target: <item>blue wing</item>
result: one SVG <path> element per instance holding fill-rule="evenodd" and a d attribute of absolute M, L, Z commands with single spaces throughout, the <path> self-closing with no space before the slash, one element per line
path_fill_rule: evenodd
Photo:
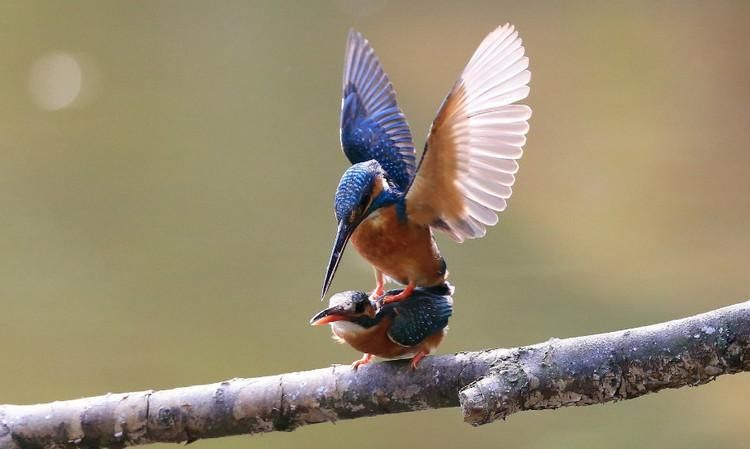
<path fill-rule="evenodd" d="M 366 39 L 358 32 L 350 29 L 346 49 L 343 83 L 343 93 L 341 117 L 341 145 L 346 156 L 353 164 L 374 159 L 378 161 L 394 183 L 405 192 L 416 172 L 416 160 L 412 137 L 405 117 L 398 107 L 395 92 L 377 57 Z"/>
<path fill-rule="evenodd" d="M 436 293 L 426 289 L 417 289 L 410 297 L 396 304 L 397 312 L 394 317 L 388 333 L 389 337 L 397 344 L 410 347 L 418 344 L 430 336 L 446 327 L 453 310 L 450 289 L 446 292 Z"/>

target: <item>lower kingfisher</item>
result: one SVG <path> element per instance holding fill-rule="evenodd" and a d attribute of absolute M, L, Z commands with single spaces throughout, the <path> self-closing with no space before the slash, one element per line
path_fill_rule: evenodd
<path fill-rule="evenodd" d="M 364 353 L 362 358 L 351 364 L 355 369 L 370 362 L 374 356 L 387 359 L 411 358 L 411 368 L 416 369 L 419 362 L 427 355 L 435 351 L 447 332 L 447 325 L 453 309 L 452 302 L 453 287 L 446 283 L 438 287 L 425 288 L 417 287 L 408 298 L 398 302 L 392 302 L 379 308 L 365 292 L 350 291 L 336 294 L 330 298 L 329 307 L 311 318 L 311 325 L 331 324 L 332 332 L 335 340 L 341 343 L 347 343 L 355 349 Z"/>
<path fill-rule="evenodd" d="M 398 106 L 394 89 L 369 43 L 358 32 L 350 31 L 346 45 L 340 129 L 341 147 L 352 165 L 342 176 L 335 195 L 335 215 L 338 223 L 337 231 L 325 276 L 321 296 L 325 296 L 339 264 L 343 250 L 350 240 L 357 250 L 374 268 L 377 285 L 371 297 L 380 297 L 384 292 L 384 276 L 406 286 L 400 293 L 386 296 L 382 302 L 386 304 L 407 298 L 417 288 L 443 285 L 447 276 L 446 264 L 439 251 L 432 230 L 441 230 L 456 241 L 484 237 L 487 227 L 498 223 L 497 213 L 505 210 L 525 142 L 531 110 L 528 106 L 514 103 L 528 97 L 530 74 L 521 40 L 511 24 L 506 24 L 490 33 L 478 47 L 440 107 L 431 128 L 418 167 L 411 133 L 405 117 Z"/>

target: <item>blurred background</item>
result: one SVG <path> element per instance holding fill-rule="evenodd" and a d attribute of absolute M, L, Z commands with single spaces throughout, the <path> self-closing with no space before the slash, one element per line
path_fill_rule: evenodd
<path fill-rule="evenodd" d="M 325 2 L 111 2 L 1 2 L 0 7 L 0 208 L 0 336 L 4 343 L 0 385 L 0 403 L 34 403 L 115 392 L 172 387 L 316 368 L 354 360 L 358 353 L 332 342 L 327 329 L 309 327 L 308 319 L 322 307 L 318 297 L 334 231 L 332 194 L 347 163 L 340 151 L 338 126 L 344 41 L 349 27 L 356 27 L 371 41 L 394 84 L 420 149 L 436 109 L 479 42 L 491 29 L 510 20 L 520 31 L 531 59 L 531 130 L 511 205 L 485 239 L 459 245 L 439 236 L 457 290 L 455 314 L 441 352 L 530 344 L 554 337 L 576 336 L 670 320 L 750 298 L 750 150 L 750 2 L 401 2 L 382 0 Z M 464 424 L 457 408 L 313 426 L 290 433 L 196 442 L 194 448 L 430 447 L 619 448 L 737 448 L 750 438 L 746 417 L 750 377 L 738 374 L 696 389 L 684 389 L 605 406 L 525 413 L 475 430 Z M 349 249 L 331 290 L 372 288 L 371 269 Z"/>

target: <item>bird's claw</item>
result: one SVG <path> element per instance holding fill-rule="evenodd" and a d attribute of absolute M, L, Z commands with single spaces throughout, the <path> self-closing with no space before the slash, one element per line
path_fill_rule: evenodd
<path fill-rule="evenodd" d="M 385 297 L 385 291 L 382 286 L 377 286 L 379 287 L 373 290 L 369 297 L 370 302 L 375 306 L 376 312 L 380 310 L 384 304 L 383 301 Z"/>
<path fill-rule="evenodd" d="M 392 295 L 387 295 L 380 298 L 375 303 L 378 304 L 378 308 L 390 303 L 402 301 L 410 297 L 415 289 L 415 284 L 409 283 L 402 291 L 396 294 Z"/>
<path fill-rule="evenodd" d="M 428 353 L 423 351 L 419 351 L 411 360 L 410 365 L 412 370 L 416 370 L 419 363 Z"/>
<path fill-rule="evenodd" d="M 415 284 L 409 283 L 403 290 L 396 294 L 384 295 L 384 291 L 380 290 L 379 295 L 377 289 L 370 295 L 370 300 L 376 306 L 376 311 L 380 311 L 384 305 L 391 303 L 402 301 L 410 297 L 415 289 Z"/>
<path fill-rule="evenodd" d="M 395 302 L 398 302 L 404 299 L 406 299 L 406 296 L 402 296 L 402 293 L 398 293 L 400 294 L 381 296 L 383 297 L 379 298 L 379 302 L 381 306 L 387 304 Z"/>
<path fill-rule="evenodd" d="M 352 368 L 352 369 L 356 371 L 361 365 L 365 365 L 371 362 L 373 355 L 371 354 L 363 354 L 362 358 L 359 359 L 355 361 L 351 364 Z"/>
<path fill-rule="evenodd" d="M 371 292 L 369 296 L 370 301 L 375 302 L 377 302 L 384 294 L 384 290 L 380 289 L 381 290 L 376 289 Z"/>

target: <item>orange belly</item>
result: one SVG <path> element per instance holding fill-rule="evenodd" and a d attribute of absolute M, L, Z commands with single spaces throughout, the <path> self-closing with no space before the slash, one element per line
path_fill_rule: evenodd
<path fill-rule="evenodd" d="M 445 263 L 440 254 L 429 227 L 419 225 L 400 220 L 393 205 L 378 210 L 362 222 L 356 229 L 351 238 L 351 242 L 360 254 L 372 265 L 387 276 L 403 284 L 413 282 L 418 286 L 435 286 L 444 282 L 446 275 Z"/>
<path fill-rule="evenodd" d="M 395 359 L 412 357 L 421 351 L 431 355 L 442 341 L 447 332 L 447 328 L 440 330 L 429 336 L 415 346 L 402 346 L 393 342 L 387 334 L 387 330 L 390 326 L 390 319 L 385 319 L 385 322 L 381 325 L 368 329 L 359 328 L 354 332 L 347 332 L 346 329 L 332 326 L 332 332 L 336 336 L 338 341 L 347 343 L 358 351 L 386 359 Z"/>

